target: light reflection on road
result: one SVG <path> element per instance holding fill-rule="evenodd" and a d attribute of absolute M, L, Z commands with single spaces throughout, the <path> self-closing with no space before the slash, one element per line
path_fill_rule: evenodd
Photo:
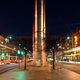
<path fill-rule="evenodd" d="M 13 76 L 14 80 L 26 80 L 27 72 L 25 71 L 18 71 L 20 72 L 15 72 L 10 75 Z"/>

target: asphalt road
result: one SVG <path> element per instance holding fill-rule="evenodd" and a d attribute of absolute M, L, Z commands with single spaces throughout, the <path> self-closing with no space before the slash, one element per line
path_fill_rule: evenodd
<path fill-rule="evenodd" d="M 71 64 L 67 63 L 69 64 L 65 63 L 67 64 L 62 64 L 62 67 L 72 71 L 77 73 L 80 74 L 80 64 Z"/>
<path fill-rule="evenodd" d="M 0 65 L 0 74 L 4 73 L 17 67 L 19 65 L 14 63 L 12 64 L 8 64 Z"/>

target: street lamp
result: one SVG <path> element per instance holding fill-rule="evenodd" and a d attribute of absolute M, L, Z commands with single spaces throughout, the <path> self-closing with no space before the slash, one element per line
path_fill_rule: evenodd
<path fill-rule="evenodd" d="M 26 59 L 27 55 L 26 51 L 27 52 L 27 48 L 25 46 L 24 49 L 26 52 L 25 52 L 24 57 L 25 55 L 25 63 L 24 68 L 26 71 L 26 61 L 27 57 Z"/>
<path fill-rule="evenodd" d="M 67 39 L 68 41 L 70 38 L 70 36 L 68 36 Z"/>
<path fill-rule="evenodd" d="M 12 39 L 12 36 L 9 36 L 9 39 Z"/>
<path fill-rule="evenodd" d="M 55 69 L 55 49 L 56 48 L 52 47 L 53 59 L 53 69 Z"/>

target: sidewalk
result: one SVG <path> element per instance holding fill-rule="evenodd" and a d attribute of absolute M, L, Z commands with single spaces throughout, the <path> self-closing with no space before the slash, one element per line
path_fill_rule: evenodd
<path fill-rule="evenodd" d="M 54 70 L 51 72 L 43 70 L 45 69 L 41 70 L 40 69 L 39 71 L 37 67 L 32 68 L 34 69 L 35 68 L 36 70 L 31 70 L 27 71 L 26 69 L 26 71 L 18 69 L 15 69 L 0 75 L 0 80 L 80 80 L 80 74 L 78 74 L 76 73 L 63 68 Z"/>

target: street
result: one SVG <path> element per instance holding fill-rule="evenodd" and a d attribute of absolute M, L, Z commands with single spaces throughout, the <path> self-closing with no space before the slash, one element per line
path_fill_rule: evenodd
<path fill-rule="evenodd" d="M 75 64 L 77 63 L 73 64 L 69 63 L 71 64 L 67 63 L 66 64 L 62 64 L 63 67 L 67 69 L 77 73 L 80 74 L 80 64 Z"/>
<path fill-rule="evenodd" d="M 0 74 L 4 73 L 17 67 L 17 64 L 13 63 L 9 64 L 0 65 Z"/>

